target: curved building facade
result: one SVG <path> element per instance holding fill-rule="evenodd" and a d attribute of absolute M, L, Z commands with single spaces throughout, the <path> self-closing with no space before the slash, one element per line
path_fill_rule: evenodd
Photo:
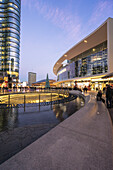
<path fill-rule="evenodd" d="M 99 88 L 101 89 L 106 86 L 106 83 L 108 83 L 108 80 L 102 78 L 106 75 L 112 72 L 113 72 L 113 20 L 112 18 L 108 18 L 103 24 L 92 33 L 85 38 L 73 47 L 62 56 L 55 64 L 53 68 L 53 72 L 57 75 L 57 85 L 60 86 L 66 86 L 73 87 L 75 80 L 79 87 L 84 86 L 88 86 L 92 88 L 93 89 Z M 113 82 L 112 77 L 109 81 L 109 83 L 113 84 Z"/>
<path fill-rule="evenodd" d="M 21 0 L 0 0 L 0 72 L 5 72 L 12 81 L 18 82 L 19 74 L 19 63 L 20 45 L 20 16 Z"/>

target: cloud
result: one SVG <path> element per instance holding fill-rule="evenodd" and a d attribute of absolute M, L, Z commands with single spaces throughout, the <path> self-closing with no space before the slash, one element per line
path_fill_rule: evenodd
<path fill-rule="evenodd" d="M 63 31 L 64 35 L 66 35 L 67 39 L 70 40 L 75 41 L 81 38 L 81 36 L 88 27 L 93 29 L 104 21 L 109 17 L 113 17 L 113 0 L 98 0 L 96 4 L 92 10 L 92 13 L 88 20 L 86 26 L 83 22 L 83 17 L 82 15 L 78 16 L 79 15 L 70 11 L 69 12 L 69 7 L 65 5 L 65 8 L 61 9 L 63 8 L 55 6 L 49 5 L 51 4 L 46 1 L 40 0 L 22 0 L 23 5 L 24 5 L 28 6 L 29 9 L 32 9 L 37 10 L 38 14 L 39 14 L 58 28 L 62 30 L 60 31 Z M 70 5 L 72 4 L 71 2 Z"/>
<path fill-rule="evenodd" d="M 94 11 L 91 16 L 89 20 L 89 24 L 93 24 L 92 23 L 94 24 L 98 22 L 99 22 L 99 21 L 104 19 L 104 20 L 111 16 L 112 15 L 113 17 L 113 1 L 111 0 L 100 0 L 97 4 L 94 9 Z"/>
<path fill-rule="evenodd" d="M 32 8 L 36 9 L 38 13 L 42 15 L 46 20 L 50 22 L 54 25 L 59 28 L 63 31 L 64 31 L 65 35 L 66 35 L 71 38 L 77 39 L 78 36 L 80 32 L 81 26 L 80 19 L 77 15 L 73 15 L 70 11 L 70 14 L 69 11 L 65 9 L 62 9 L 58 7 L 49 6 L 51 5 L 46 2 L 47 1 L 43 2 L 42 0 L 23 0 L 23 5 L 27 5 L 30 9 Z"/>
<path fill-rule="evenodd" d="M 35 3 L 35 0 L 22 0 L 21 3 L 23 6 L 27 6 L 30 10 L 32 7 L 34 1 Z"/>

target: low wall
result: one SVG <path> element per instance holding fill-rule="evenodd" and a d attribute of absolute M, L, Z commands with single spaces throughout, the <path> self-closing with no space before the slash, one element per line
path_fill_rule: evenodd
<path fill-rule="evenodd" d="M 17 154 L 5 162 L 0 166 L 0 170 L 29 170 L 33 169 L 42 170 L 89 170 L 87 169 L 96 170 L 112 170 L 113 168 L 113 139 L 113 133 L 112 124 L 109 115 L 108 111 L 105 106 L 102 102 L 96 102 L 94 93 L 92 94 L 89 101 L 89 96 L 86 97 L 87 104 L 74 114 L 65 120 L 46 134 L 33 143 Z"/>
<path fill-rule="evenodd" d="M 71 94 L 74 94 L 81 97 L 85 100 L 85 104 L 87 104 L 90 100 L 90 95 L 87 95 L 87 92 L 86 95 L 82 94 L 81 91 L 76 90 L 72 90 L 68 92 Z"/>

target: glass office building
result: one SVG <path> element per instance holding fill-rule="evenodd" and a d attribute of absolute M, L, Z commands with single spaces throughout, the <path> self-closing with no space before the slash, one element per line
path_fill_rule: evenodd
<path fill-rule="evenodd" d="M 113 78 L 109 79 L 109 81 L 105 79 L 102 78 L 105 76 L 113 72 L 113 18 L 109 18 L 92 33 L 86 37 L 78 43 L 68 51 L 61 57 L 59 59 L 55 64 L 53 68 L 53 71 L 56 76 L 57 74 L 57 80 L 56 85 L 61 86 L 71 87 L 74 86 L 74 82 L 76 82 L 80 87 L 85 86 L 89 86 L 93 89 L 97 88 L 101 89 L 106 86 L 106 83 L 111 83 L 109 84 L 113 85 Z M 67 63 L 64 62 L 67 61 Z"/>
<path fill-rule="evenodd" d="M 19 74 L 19 62 L 20 44 L 20 16 L 21 0 L 0 0 L 0 72 L 6 72 L 8 76 L 13 81 L 18 82 Z"/>

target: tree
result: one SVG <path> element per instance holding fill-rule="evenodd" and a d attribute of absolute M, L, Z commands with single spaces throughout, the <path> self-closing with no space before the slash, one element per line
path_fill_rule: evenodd
<path fill-rule="evenodd" d="M 45 88 L 50 88 L 49 80 L 48 75 L 48 74 L 47 72 L 46 83 Z"/>

